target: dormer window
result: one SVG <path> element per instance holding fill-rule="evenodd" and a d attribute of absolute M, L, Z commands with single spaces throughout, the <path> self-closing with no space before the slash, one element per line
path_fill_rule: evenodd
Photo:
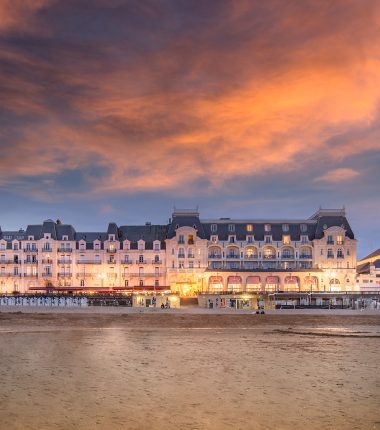
<path fill-rule="evenodd" d="M 140 250 L 144 250 L 145 248 L 145 242 L 143 241 L 139 241 L 138 244 L 138 249 Z"/>
<path fill-rule="evenodd" d="M 217 224 L 211 224 L 211 232 L 216 232 L 217 230 Z"/>
<path fill-rule="evenodd" d="M 248 224 L 246 228 L 247 232 L 252 232 L 253 231 L 253 227 L 252 224 Z"/>
<path fill-rule="evenodd" d="M 125 250 L 129 250 L 130 248 L 130 243 L 129 242 L 125 242 L 124 244 L 124 248 Z"/>
<path fill-rule="evenodd" d="M 95 243 L 94 246 L 95 250 L 99 250 L 100 248 L 100 243 Z"/>
<path fill-rule="evenodd" d="M 109 235 L 109 241 L 114 241 L 115 239 L 115 235 Z"/>
<path fill-rule="evenodd" d="M 289 224 L 283 224 L 282 227 L 283 232 L 288 232 L 289 230 Z"/>
<path fill-rule="evenodd" d="M 265 243 L 271 243 L 272 241 L 272 236 L 268 235 L 266 235 L 265 238 Z"/>
<path fill-rule="evenodd" d="M 288 235 L 283 235 L 283 242 L 284 246 L 286 243 L 286 245 L 290 244 L 290 236 Z"/>
<path fill-rule="evenodd" d="M 63 235 L 62 238 L 63 241 L 68 240 L 68 236 L 67 235 Z"/>
<path fill-rule="evenodd" d="M 236 239 L 236 236 L 232 235 L 230 236 L 229 237 L 229 242 L 231 243 L 235 243 Z"/>
<path fill-rule="evenodd" d="M 336 241 L 337 245 L 343 245 L 344 243 L 344 237 L 342 235 L 338 235 L 337 237 L 336 235 Z"/>
<path fill-rule="evenodd" d="M 228 231 L 230 232 L 234 232 L 235 230 L 235 225 L 233 224 L 229 224 L 228 227 Z"/>
<path fill-rule="evenodd" d="M 34 240 L 34 236 L 28 236 L 28 240 Z"/>
<path fill-rule="evenodd" d="M 252 235 L 248 235 L 246 238 L 246 240 L 248 243 L 252 243 L 253 241 L 253 236 Z"/>
<path fill-rule="evenodd" d="M 300 227 L 301 232 L 306 232 L 307 230 L 307 225 L 305 224 L 301 224 Z"/>
<path fill-rule="evenodd" d="M 214 235 L 212 236 L 211 237 L 211 242 L 215 242 L 214 243 L 218 242 L 218 236 Z"/>
<path fill-rule="evenodd" d="M 160 243 L 159 242 L 155 242 L 154 245 L 154 250 L 158 251 L 159 249 L 160 251 Z"/>
<path fill-rule="evenodd" d="M 308 236 L 306 235 L 302 235 L 301 238 L 301 243 L 307 243 L 308 241 Z"/>
<path fill-rule="evenodd" d="M 194 239 L 193 235 L 188 235 L 188 244 L 193 245 L 194 243 Z"/>
<path fill-rule="evenodd" d="M 269 224 L 265 224 L 264 227 L 265 232 L 270 232 L 271 230 L 271 225 Z"/>
<path fill-rule="evenodd" d="M 185 242 L 184 235 L 179 235 L 178 238 L 178 243 L 180 244 L 184 244 Z"/>

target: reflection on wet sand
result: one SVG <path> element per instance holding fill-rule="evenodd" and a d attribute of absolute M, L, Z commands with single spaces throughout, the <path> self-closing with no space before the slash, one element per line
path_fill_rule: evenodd
<path fill-rule="evenodd" d="M 131 315 L 127 317 L 82 315 L 0 315 L 1 343 L 0 429 L 174 429 L 327 429 L 380 429 L 380 412 L 379 339 L 366 337 L 340 337 L 341 333 L 378 335 L 379 317 L 338 318 L 266 316 L 258 321 L 255 316 L 247 315 L 237 320 L 227 315 L 208 317 L 203 315 L 167 316 Z M 307 333 L 338 334 L 334 337 L 303 335 Z M 289 335 L 292 330 L 303 333 Z"/>

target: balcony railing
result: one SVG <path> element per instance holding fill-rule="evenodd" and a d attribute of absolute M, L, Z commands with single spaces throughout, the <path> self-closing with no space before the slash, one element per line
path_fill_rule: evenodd
<path fill-rule="evenodd" d="M 41 250 L 41 252 L 52 252 L 53 250 L 50 246 L 49 248 L 43 247 Z"/>
<path fill-rule="evenodd" d="M 32 261 L 28 260 L 24 260 L 24 264 L 38 264 L 38 261 L 36 260 Z"/>
<path fill-rule="evenodd" d="M 284 259 L 293 259 L 295 258 L 294 254 L 281 254 L 281 258 Z"/>
<path fill-rule="evenodd" d="M 78 259 L 77 264 L 101 264 L 101 260 L 79 260 Z"/>
<path fill-rule="evenodd" d="M 240 255 L 238 254 L 227 254 L 226 257 L 228 259 L 239 259 L 240 257 Z"/>
<path fill-rule="evenodd" d="M 23 251 L 29 253 L 37 253 L 38 251 L 38 249 L 36 248 L 24 248 Z"/>
<path fill-rule="evenodd" d="M 129 277 L 158 277 L 162 276 L 162 273 L 129 273 L 131 274 L 125 276 Z"/>
<path fill-rule="evenodd" d="M 42 264 L 53 264 L 53 260 L 51 259 L 43 259 L 41 260 Z"/>
<path fill-rule="evenodd" d="M 133 261 L 129 260 L 123 260 L 122 259 L 121 264 L 127 265 L 134 264 Z"/>
<path fill-rule="evenodd" d="M 43 272 L 41 276 L 45 278 L 49 278 L 53 276 L 53 275 L 54 274 L 50 273 Z"/>
<path fill-rule="evenodd" d="M 12 264 L 16 265 L 21 264 L 21 261 L 7 260 L 0 260 L 0 265 L 7 264 Z"/>
<path fill-rule="evenodd" d="M 107 248 L 106 251 L 108 253 L 116 253 L 117 251 L 117 249 L 115 248 Z"/>
<path fill-rule="evenodd" d="M 0 272 L 0 277 L 19 277 L 22 275 L 20 274 L 15 274 L 14 272 L 10 272 L 4 273 L 6 272 Z"/>
<path fill-rule="evenodd" d="M 70 253 L 72 252 L 72 248 L 58 248 L 57 251 L 63 253 Z"/>
<path fill-rule="evenodd" d="M 334 255 L 332 254 L 328 254 L 327 257 L 329 259 L 333 259 L 334 257 Z"/>
<path fill-rule="evenodd" d="M 107 264 L 116 264 L 118 263 L 114 260 L 107 260 Z"/>
<path fill-rule="evenodd" d="M 310 254 L 300 254 L 299 257 L 301 259 L 312 259 L 312 255 Z"/>
<path fill-rule="evenodd" d="M 71 258 L 70 260 L 68 259 L 59 259 L 58 262 L 58 264 L 71 264 L 72 262 Z"/>
<path fill-rule="evenodd" d="M 245 254 L 244 259 L 258 259 L 258 254 L 254 254 L 250 255 L 246 255 Z"/>
<path fill-rule="evenodd" d="M 135 264 L 139 265 L 144 264 L 150 264 L 150 261 L 146 260 L 140 261 L 141 260 L 137 260 L 136 259 Z"/>
<path fill-rule="evenodd" d="M 266 259 L 276 259 L 276 254 L 271 254 L 267 255 L 264 255 L 263 258 Z"/>
<path fill-rule="evenodd" d="M 68 277 L 72 277 L 72 273 L 58 273 L 58 277 L 63 278 Z"/>
<path fill-rule="evenodd" d="M 344 255 L 343 254 L 339 254 L 338 253 L 337 258 L 342 259 L 344 259 Z"/>
<path fill-rule="evenodd" d="M 213 254 L 210 254 L 209 253 L 208 258 L 217 259 L 221 259 L 222 257 L 222 255 L 221 254 L 217 254 L 211 253 Z"/>
<path fill-rule="evenodd" d="M 24 273 L 24 277 L 38 277 L 38 274 L 36 274 Z"/>
<path fill-rule="evenodd" d="M 178 258 L 185 258 L 185 254 L 178 254 Z"/>

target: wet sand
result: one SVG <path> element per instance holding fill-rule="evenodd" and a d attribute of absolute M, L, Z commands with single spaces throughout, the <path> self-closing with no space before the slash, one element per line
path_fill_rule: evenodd
<path fill-rule="evenodd" d="M 119 313 L 35 313 L 0 313 L 0 381 L 0 429 L 263 429 L 380 429 L 380 314 L 275 314 L 270 315 L 169 312 Z"/>

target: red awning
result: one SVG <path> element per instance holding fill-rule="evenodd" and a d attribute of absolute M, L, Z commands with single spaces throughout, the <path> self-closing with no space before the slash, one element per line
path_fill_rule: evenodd
<path fill-rule="evenodd" d="M 261 284 L 261 281 L 260 276 L 248 276 L 247 279 L 246 284 Z"/>
<path fill-rule="evenodd" d="M 161 291 L 170 290 L 170 287 L 168 286 L 133 286 L 135 287 L 130 287 L 130 290 L 135 291 Z"/>
<path fill-rule="evenodd" d="M 219 283 L 217 284 L 223 283 L 223 277 L 221 276 L 210 276 L 209 281 L 209 283 Z"/>
<path fill-rule="evenodd" d="M 227 279 L 227 283 L 230 284 L 241 284 L 242 282 L 242 278 L 239 276 L 229 276 Z"/>
<path fill-rule="evenodd" d="M 266 283 L 269 284 L 279 284 L 279 277 L 277 276 L 268 276 L 266 279 Z"/>
<path fill-rule="evenodd" d="M 317 277 L 313 276 L 307 276 L 305 279 L 305 283 L 308 284 L 316 285 L 318 282 L 318 281 Z"/>
<path fill-rule="evenodd" d="M 285 279 L 285 283 L 288 284 L 297 284 L 298 286 L 299 281 L 298 277 L 294 276 L 287 276 Z"/>

